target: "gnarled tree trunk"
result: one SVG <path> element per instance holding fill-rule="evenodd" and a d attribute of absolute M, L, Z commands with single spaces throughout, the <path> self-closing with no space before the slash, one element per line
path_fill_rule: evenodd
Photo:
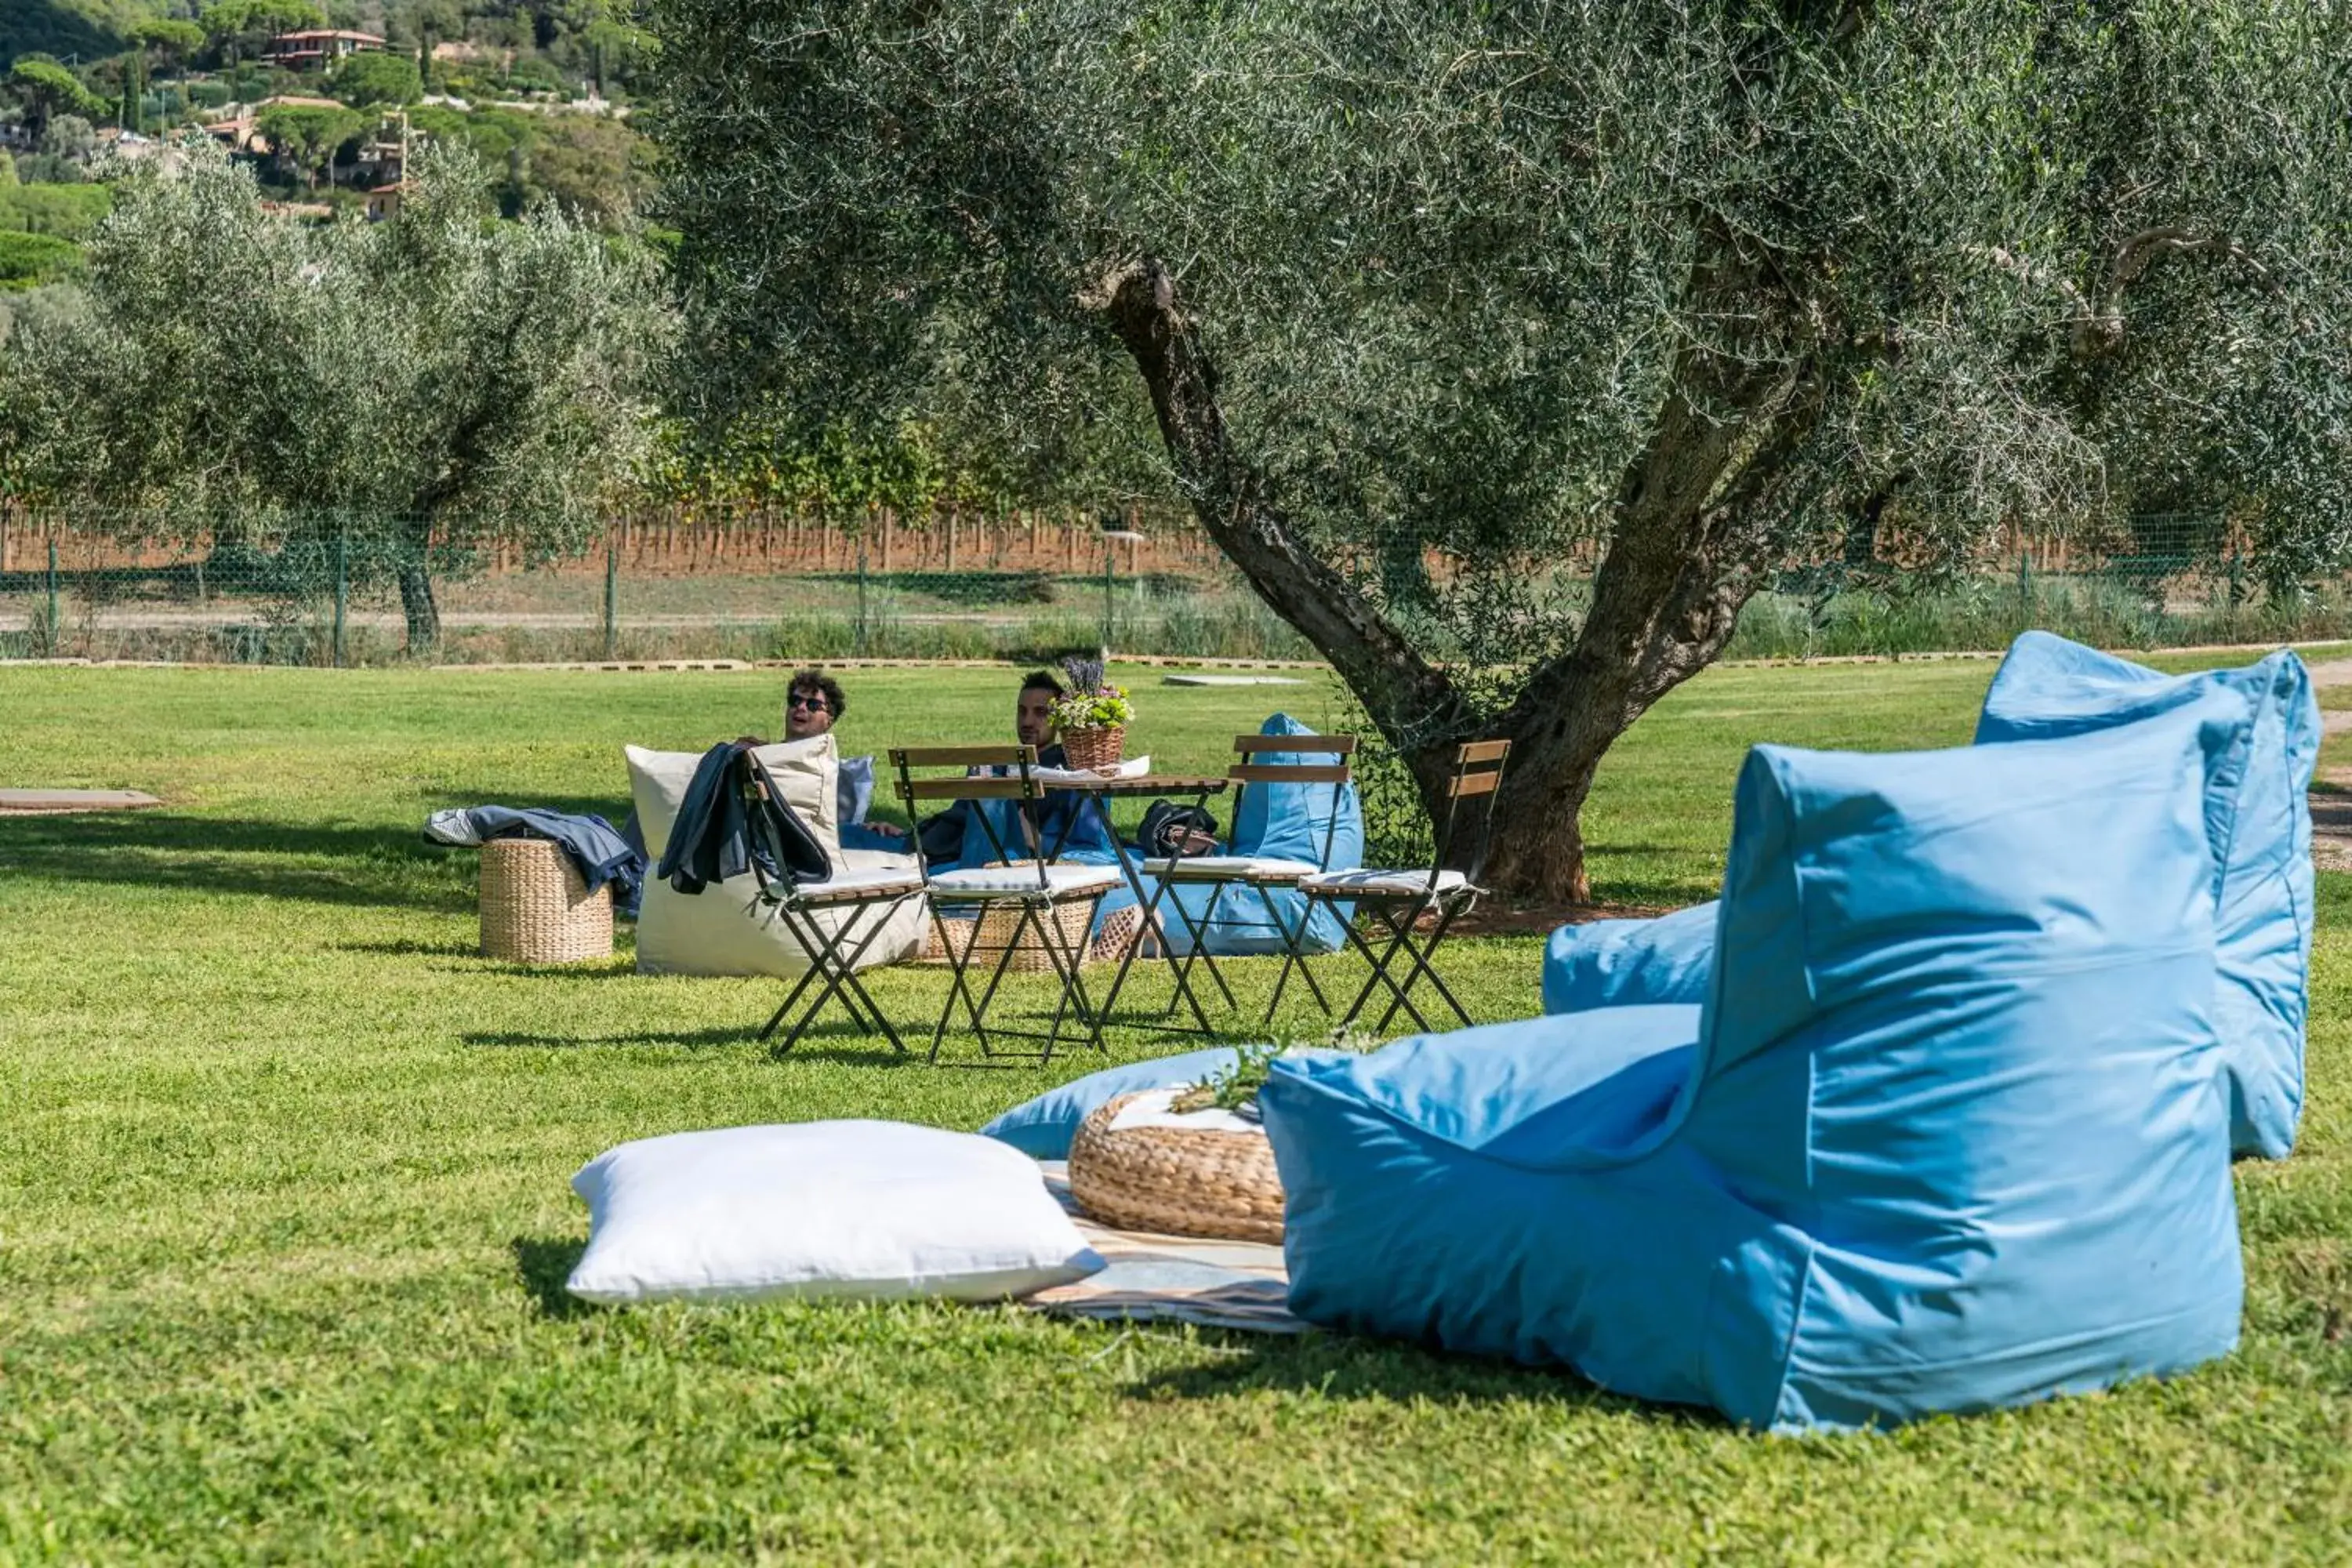
<path fill-rule="evenodd" d="M 1532 671 L 1510 710 L 1473 735 L 1471 712 L 1448 673 L 1425 658 L 1368 598 L 1296 539 L 1260 474 L 1230 442 L 1196 325 L 1178 309 L 1173 279 L 1160 262 L 1148 258 L 1107 278 L 1092 299 L 1143 374 L 1180 486 L 1204 528 L 1272 608 L 1322 651 L 1410 766 L 1433 819 L 1444 809 L 1454 750 L 1465 740 L 1502 735 L 1513 741 L 1486 879 L 1503 890 L 1546 899 L 1590 899 L 1580 814 L 1606 751 L 1656 700 L 1716 658 L 1731 636 L 1769 545 L 1756 521 L 1821 410 L 1823 380 L 1812 362 L 1744 357 L 1693 343 L 1680 355 L 1670 395 L 1622 482 L 1610 548 L 1596 578 L 1592 606 L 1572 648 Z M 1753 315 L 1756 281 L 1727 258 L 1695 270 L 1692 289 L 1717 303 L 1736 291 Z"/>
<path fill-rule="evenodd" d="M 405 626 L 406 646 L 411 653 L 428 650 L 437 643 L 440 633 L 440 617 L 427 565 L 420 560 L 401 566 L 398 578 Z"/>

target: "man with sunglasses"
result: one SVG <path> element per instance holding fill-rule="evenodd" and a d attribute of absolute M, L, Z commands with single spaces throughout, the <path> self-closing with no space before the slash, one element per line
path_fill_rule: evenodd
<path fill-rule="evenodd" d="M 807 741 L 829 732 L 845 710 L 846 697 L 838 682 L 820 670 L 810 668 L 796 671 L 789 680 L 784 709 L 783 739 L 788 742 Z"/>
<path fill-rule="evenodd" d="M 908 852 L 905 830 L 891 824 L 869 823 L 864 820 L 872 800 L 874 759 L 870 754 L 839 758 L 838 819 L 839 836 L 842 847 Z M 829 733 L 846 710 L 846 696 L 839 683 L 817 668 L 796 670 L 788 683 L 783 717 L 783 739 L 788 742 L 806 741 Z"/>

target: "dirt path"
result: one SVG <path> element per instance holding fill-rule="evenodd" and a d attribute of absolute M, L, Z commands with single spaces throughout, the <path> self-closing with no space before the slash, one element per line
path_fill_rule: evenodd
<path fill-rule="evenodd" d="M 2307 665 L 2307 670 L 2315 689 L 2325 689 L 2352 684 L 2352 659 L 2335 659 Z"/>

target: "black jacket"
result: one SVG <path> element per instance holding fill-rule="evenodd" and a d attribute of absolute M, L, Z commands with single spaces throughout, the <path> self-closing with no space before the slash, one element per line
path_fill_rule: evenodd
<path fill-rule="evenodd" d="M 679 808 L 656 873 L 681 893 L 698 894 L 707 884 L 742 874 L 751 868 L 747 822 L 738 773 L 740 758 L 749 748 L 734 742 L 710 747 L 701 757 Z"/>
<path fill-rule="evenodd" d="M 772 820 L 754 825 L 745 805 L 750 773 L 758 764 L 744 743 L 724 742 L 703 753 L 681 804 L 657 871 L 678 893 L 699 894 L 706 885 L 740 876 L 751 869 L 755 858 L 771 879 L 782 876 L 785 862 L 797 881 L 824 881 L 832 868 L 823 848 L 772 786 L 758 805 Z"/>

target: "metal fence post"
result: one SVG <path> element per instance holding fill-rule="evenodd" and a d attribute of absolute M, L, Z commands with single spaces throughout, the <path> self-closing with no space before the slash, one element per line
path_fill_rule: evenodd
<path fill-rule="evenodd" d="M 47 632 L 48 653 L 53 657 L 60 643 L 61 628 L 57 542 L 53 531 L 47 541 Z"/>
<path fill-rule="evenodd" d="M 868 595 L 867 542 L 866 531 L 861 527 L 857 535 L 856 587 L 856 615 L 855 631 L 855 654 L 861 658 L 866 655 L 868 645 Z"/>
<path fill-rule="evenodd" d="M 608 533 L 604 603 L 604 657 L 608 661 L 617 658 L 617 530 Z"/>
<path fill-rule="evenodd" d="M 2018 590 L 2021 618 L 2031 620 L 2032 614 L 2032 600 L 2029 552 L 2021 544 L 2018 558 Z"/>
<path fill-rule="evenodd" d="M 1104 575 L 1101 646 L 1106 657 L 1115 645 L 1115 553 L 1114 542 L 1108 532 L 1097 532 L 1104 552 Z"/>
<path fill-rule="evenodd" d="M 332 638 L 332 657 L 335 668 L 344 668 L 346 660 L 346 638 L 348 592 L 348 520 L 338 531 L 335 563 L 336 574 Z"/>

